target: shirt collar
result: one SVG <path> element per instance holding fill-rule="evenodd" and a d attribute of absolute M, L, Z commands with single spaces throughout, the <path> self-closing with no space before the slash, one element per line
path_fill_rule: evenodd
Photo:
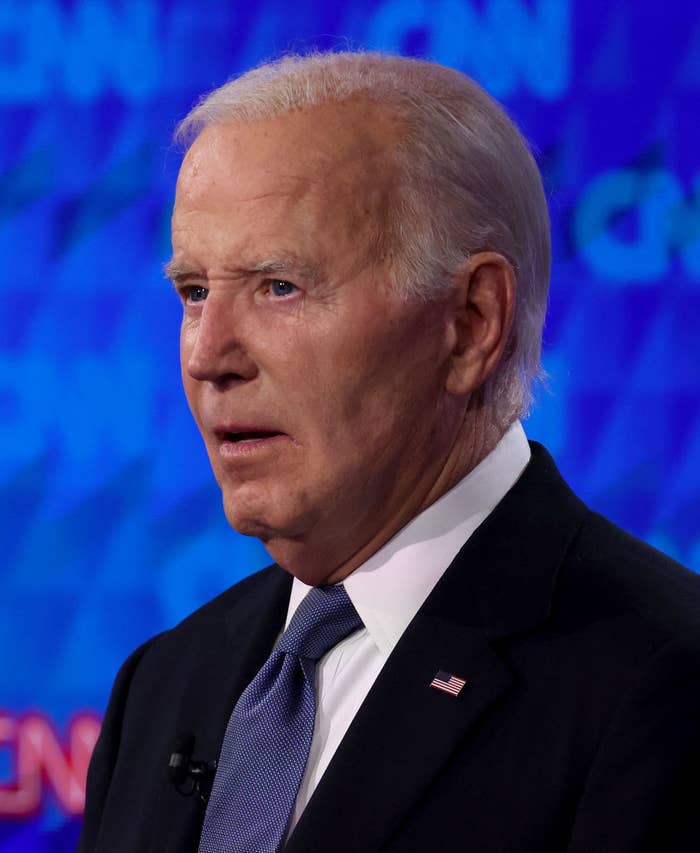
<path fill-rule="evenodd" d="M 451 489 L 417 516 L 344 580 L 343 584 L 370 636 L 386 661 L 402 634 L 451 562 L 467 540 L 516 482 L 530 459 L 530 450 L 521 422 L 515 421 L 490 454 Z M 311 588 L 295 577 L 292 587 L 285 628 L 289 623 L 297 607 Z"/>

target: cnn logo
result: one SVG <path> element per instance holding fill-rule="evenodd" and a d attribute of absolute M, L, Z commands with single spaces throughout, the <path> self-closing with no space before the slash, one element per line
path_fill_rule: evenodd
<path fill-rule="evenodd" d="M 52 721 L 43 713 L 33 712 L 19 716 L 0 711 L 0 749 L 9 750 L 11 772 L 9 780 L 0 783 L 0 818 L 24 818 L 36 815 L 41 809 L 44 797 L 51 791 L 62 811 L 71 816 L 79 816 L 84 812 L 87 769 L 100 729 L 101 722 L 98 716 L 89 712 L 82 712 L 73 716 L 67 727 L 66 736 L 62 739 Z"/>

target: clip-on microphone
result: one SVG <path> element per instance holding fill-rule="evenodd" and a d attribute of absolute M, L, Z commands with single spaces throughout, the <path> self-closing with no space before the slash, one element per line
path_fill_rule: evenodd
<path fill-rule="evenodd" d="M 178 792 L 184 796 L 196 795 L 206 804 L 217 767 L 217 760 L 209 762 L 192 759 L 195 741 L 195 736 L 190 732 L 177 737 L 174 744 L 174 749 L 170 756 L 168 765 L 170 779 Z"/>

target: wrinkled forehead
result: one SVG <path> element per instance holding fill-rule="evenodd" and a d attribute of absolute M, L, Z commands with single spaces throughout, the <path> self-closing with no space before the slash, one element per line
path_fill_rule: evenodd
<path fill-rule="evenodd" d="M 206 252 L 205 245 L 216 244 L 222 253 L 236 254 L 242 246 L 262 252 L 270 243 L 287 243 L 325 265 L 331 257 L 344 259 L 334 261 L 336 267 L 383 263 L 388 258 L 387 224 L 396 184 L 391 154 L 392 130 L 380 115 L 373 118 L 373 109 L 360 110 L 357 106 L 329 106 L 295 111 L 276 118 L 247 122 L 219 122 L 206 127 L 193 143 L 184 160 L 179 177 L 173 219 L 173 245 L 176 253 L 192 254 Z"/>
<path fill-rule="evenodd" d="M 262 198 L 277 193 L 287 195 L 313 188 L 332 199 L 341 194 L 355 206 L 365 207 L 368 215 L 390 193 L 395 179 L 392 149 L 396 133 L 395 122 L 377 105 L 345 102 L 289 112 L 276 117 L 251 121 L 217 122 L 203 129 L 186 154 L 178 178 L 177 197 L 180 202 L 196 202 L 198 198 L 205 198 L 210 202 L 213 194 L 229 191 L 242 199 Z"/>

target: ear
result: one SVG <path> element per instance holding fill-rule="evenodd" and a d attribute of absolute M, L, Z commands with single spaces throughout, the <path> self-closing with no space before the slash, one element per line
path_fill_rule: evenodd
<path fill-rule="evenodd" d="M 483 385 L 499 364 L 508 340 L 514 318 L 516 278 L 512 264 L 503 256 L 494 252 L 480 252 L 470 257 L 453 280 L 451 324 L 452 350 L 446 388 L 450 393 L 461 395 L 471 394 Z"/>

